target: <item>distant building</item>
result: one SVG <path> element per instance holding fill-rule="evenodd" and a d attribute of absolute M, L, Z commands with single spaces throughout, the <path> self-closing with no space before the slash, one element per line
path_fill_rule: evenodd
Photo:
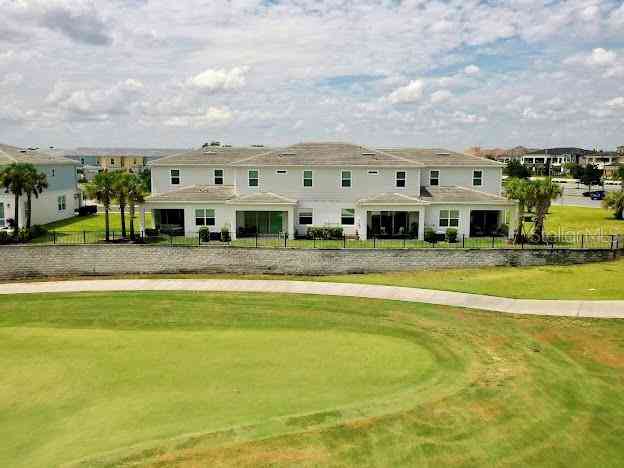
<path fill-rule="evenodd" d="M 617 165 L 622 155 L 621 153 L 610 151 L 611 152 L 603 151 L 597 151 L 593 152 L 590 152 L 582 156 L 578 164 L 585 166 L 588 164 L 592 164 L 596 166 L 601 170 L 605 170 L 607 166 Z"/>
<path fill-rule="evenodd" d="M 524 154 L 503 157 L 499 160 L 506 163 L 510 160 L 518 160 L 524 165 L 534 172 L 542 174 L 558 175 L 566 172 L 565 165 L 569 163 L 579 163 L 580 158 L 591 151 L 580 148 L 570 147 L 559 147 L 555 148 L 549 148 L 530 151 Z"/>
<path fill-rule="evenodd" d="M 148 162 L 167 156 L 186 151 L 186 149 L 165 149 L 143 148 L 89 148 L 83 147 L 66 152 L 64 156 L 79 162 L 84 167 L 90 166 L 96 167 L 98 171 L 108 170 L 109 171 L 118 171 L 139 172 L 146 166 Z"/>

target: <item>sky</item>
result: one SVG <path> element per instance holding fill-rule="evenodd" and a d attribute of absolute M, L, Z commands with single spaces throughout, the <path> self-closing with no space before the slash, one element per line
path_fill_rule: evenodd
<path fill-rule="evenodd" d="M 282 145 L 305 141 L 349 141 L 372 146 L 407 146 L 461 149 L 476 145 L 484 147 L 534 147 L 573 146 L 608 149 L 624 144 L 624 5 L 622 0 L 539 1 L 535 0 L 175 0 L 0 0 L 0 142 L 23 146 L 196 147 L 212 139 L 235 145 Z"/>

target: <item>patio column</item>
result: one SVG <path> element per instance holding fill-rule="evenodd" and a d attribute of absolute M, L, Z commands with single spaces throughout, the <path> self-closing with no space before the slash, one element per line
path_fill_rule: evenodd
<path fill-rule="evenodd" d="M 140 232 L 143 236 L 145 232 L 145 206 L 143 205 L 141 205 L 140 210 Z"/>
<path fill-rule="evenodd" d="M 295 212 L 294 207 L 289 207 L 287 213 L 287 223 L 288 228 L 287 230 L 289 239 L 294 239 L 295 237 Z"/>
<path fill-rule="evenodd" d="M 366 208 L 361 208 L 357 207 L 355 212 L 356 220 L 356 227 L 360 240 L 367 240 L 367 219 L 368 217 Z"/>
<path fill-rule="evenodd" d="M 514 238 L 514 231 L 517 227 L 519 214 L 518 205 L 516 204 L 507 210 L 509 214 L 508 236 L 509 240 Z"/>
<path fill-rule="evenodd" d="M 420 240 L 424 240 L 425 221 L 426 219 L 426 208 L 423 207 L 423 208 L 419 210 L 419 214 L 418 235 L 418 239 Z"/>

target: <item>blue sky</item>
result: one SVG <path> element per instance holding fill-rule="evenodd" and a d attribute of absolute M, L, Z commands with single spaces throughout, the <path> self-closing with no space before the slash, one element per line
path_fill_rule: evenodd
<path fill-rule="evenodd" d="M 624 4 L 614 0 L 573 0 L 554 3 L 534 0 L 481 1 L 475 0 L 190 0 L 175 2 L 164 0 L 0 0 L 0 141 L 21 145 L 190 147 L 215 138 L 232 144 L 285 144 L 308 140 L 344 140 L 379 146 L 433 146 L 460 149 L 475 145 L 489 147 L 574 145 L 609 149 L 624 143 Z"/>

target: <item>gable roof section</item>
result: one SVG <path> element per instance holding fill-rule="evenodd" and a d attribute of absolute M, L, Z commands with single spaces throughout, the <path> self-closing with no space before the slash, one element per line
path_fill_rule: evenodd
<path fill-rule="evenodd" d="M 419 163 L 424 166 L 436 166 L 441 167 L 448 166 L 471 167 L 502 167 L 501 163 L 488 159 L 469 155 L 438 148 L 388 148 L 381 151 L 411 161 Z"/>
<path fill-rule="evenodd" d="M 487 204 L 494 204 L 513 205 L 515 202 L 504 197 L 463 187 L 455 186 L 440 186 L 436 187 L 421 187 L 421 198 L 432 203 L 455 203 L 468 204 L 472 203 Z"/>
<path fill-rule="evenodd" d="M 311 142 L 297 144 L 250 157 L 236 162 L 234 166 L 254 167 L 269 166 L 302 166 L 313 167 L 324 166 L 328 167 L 335 166 L 355 167 L 359 166 L 370 167 L 421 167 L 422 163 L 397 156 L 378 150 L 358 145 L 347 143 L 319 143 Z"/>
<path fill-rule="evenodd" d="M 167 156 L 153 161 L 149 165 L 154 166 L 214 165 L 230 165 L 238 161 L 257 155 L 272 151 L 268 148 L 246 147 L 209 147 L 209 148 L 193 150 Z"/>
<path fill-rule="evenodd" d="M 35 165 L 56 165 L 79 166 L 79 163 L 75 161 L 59 155 L 51 154 L 37 150 L 33 150 L 25 149 L 3 144 L 0 144 L 0 165 L 6 165 L 14 163 L 27 163 Z"/>
<path fill-rule="evenodd" d="M 425 205 L 429 204 L 428 202 L 415 195 L 408 195 L 400 193 L 380 193 L 358 200 L 356 204 L 363 205 L 373 205 L 377 204 L 382 205 Z"/>

